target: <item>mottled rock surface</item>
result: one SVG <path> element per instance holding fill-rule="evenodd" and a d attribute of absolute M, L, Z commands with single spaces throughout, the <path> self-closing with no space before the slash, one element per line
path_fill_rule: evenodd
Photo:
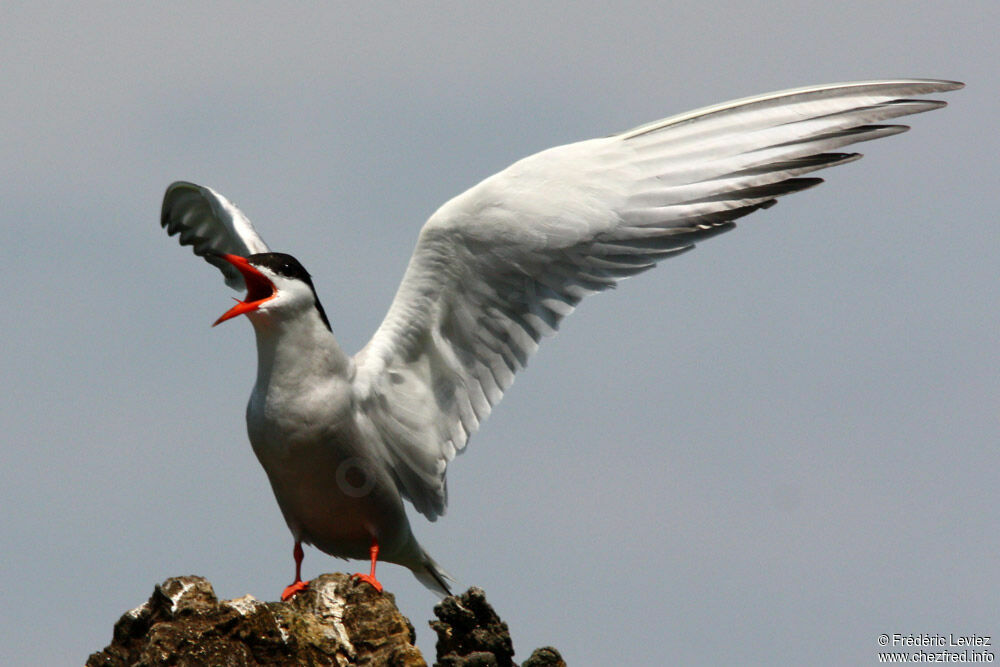
<path fill-rule="evenodd" d="M 474 587 L 459 596 L 449 596 L 433 609 L 439 620 L 430 622 L 438 637 L 436 648 L 438 660 L 434 667 L 517 667 L 513 661 L 514 649 L 507 624 L 503 622 L 488 602 L 482 589 Z M 523 663 L 522 667 L 567 667 L 555 648 L 545 647 L 537 650 Z"/>
<path fill-rule="evenodd" d="M 376 592 L 372 587 L 343 574 L 327 574 L 313 580 L 308 589 L 286 602 L 262 602 L 250 596 L 219 602 L 208 580 L 196 576 L 174 577 L 156 586 L 148 602 L 124 614 L 114 626 L 112 643 L 102 651 L 89 656 L 87 667 L 164 666 L 192 667 L 200 664 L 227 667 L 266 665 L 308 665 L 426 667 L 425 659 L 414 645 L 416 633 L 408 620 L 400 613 L 391 594 Z M 439 620 L 430 623 L 438 635 L 438 663 L 442 667 L 515 666 L 513 646 L 507 626 L 488 603 L 482 590 L 474 587 L 463 595 L 446 597 L 434 610 Z M 566 667 L 556 650 L 548 647 L 536 650 L 521 667 Z"/>
<path fill-rule="evenodd" d="M 288 602 L 260 602 L 251 596 L 219 602 L 208 580 L 194 576 L 172 578 L 157 586 L 147 602 L 126 614 L 115 624 L 112 644 L 89 657 L 87 667 L 139 665 L 144 666 L 174 665 L 181 666 L 209 665 L 229 667 L 261 665 L 388 665 L 394 667 L 415 667 L 427 665 L 415 645 L 415 629 L 397 609 L 392 594 L 380 594 L 369 586 L 340 573 L 315 578 L 308 589 Z"/>

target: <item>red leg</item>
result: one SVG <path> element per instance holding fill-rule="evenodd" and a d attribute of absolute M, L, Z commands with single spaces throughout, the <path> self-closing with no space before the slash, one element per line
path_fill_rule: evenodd
<path fill-rule="evenodd" d="M 282 601 L 286 601 L 295 595 L 308 587 L 309 582 L 301 580 L 301 566 L 304 556 L 300 540 L 296 540 L 293 552 L 293 557 L 295 561 L 295 580 L 292 584 L 285 588 L 281 596 Z"/>
<path fill-rule="evenodd" d="M 357 573 L 352 576 L 365 582 L 374 587 L 377 591 L 381 593 L 383 589 L 382 584 L 376 579 L 375 575 L 377 558 L 379 551 L 377 540 L 373 537 L 370 549 L 371 567 L 369 575 Z"/>

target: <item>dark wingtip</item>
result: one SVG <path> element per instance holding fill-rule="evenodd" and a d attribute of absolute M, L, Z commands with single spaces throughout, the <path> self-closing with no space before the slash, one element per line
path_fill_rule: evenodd
<path fill-rule="evenodd" d="M 450 596 L 454 594 L 448 584 L 431 565 L 425 565 L 426 570 L 435 581 L 445 592 L 445 593 Z"/>
<path fill-rule="evenodd" d="M 941 90 L 945 90 L 949 91 L 952 90 L 956 90 L 964 88 L 966 84 L 962 82 L 951 80 L 936 80 L 942 85 Z"/>

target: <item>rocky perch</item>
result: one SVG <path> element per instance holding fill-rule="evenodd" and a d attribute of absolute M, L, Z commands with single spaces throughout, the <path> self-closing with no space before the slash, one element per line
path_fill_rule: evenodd
<path fill-rule="evenodd" d="M 123 615 L 114 626 L 112 644 L 87 659 L 86 667 L 153 666 L 168 665 L 187 666 L 320 665 L 413 667 L 428 665 L 414 644 L 415 632 L 411 622 L 398 611 L 393 594 L 377 592 L 371 587 L 343 574 L 326 574 L 313 579 L 308 589 L 288 602 L 262 602 L 250 596 L 219 602 L 209 581 L 199 576 L 172 577 L 156 587 L 148 601 Z M 516 667 L 512 642 L 507 627 L 486 600 L 483 590 L 471 587 L 464 595 L 446 597 L 433 611 L 439 620 L 430 622 L 438 637 L 436 663 L 442 667 Z M 565 667 L 565 663 L 554 648 L 538 648 L 520 667 Z"/>

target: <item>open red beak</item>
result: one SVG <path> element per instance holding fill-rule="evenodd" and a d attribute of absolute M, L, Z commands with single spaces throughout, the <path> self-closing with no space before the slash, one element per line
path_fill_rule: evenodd
<path fill-rule="evenodd" d="M 222 315 L 213 323 L 213 327 L 220 323 L 240 315 L 245 314 L 257 309 L 262 303 L 276 296 L 276 289 L 273 283 L 263 274 L 251 265 L 246 258 L 235 255 L 221 253 L 220 257 L 235 267 L 242 274 L 247 290 L 247 295 L 244 301 L 237 300 L 237 304 Z"/>

